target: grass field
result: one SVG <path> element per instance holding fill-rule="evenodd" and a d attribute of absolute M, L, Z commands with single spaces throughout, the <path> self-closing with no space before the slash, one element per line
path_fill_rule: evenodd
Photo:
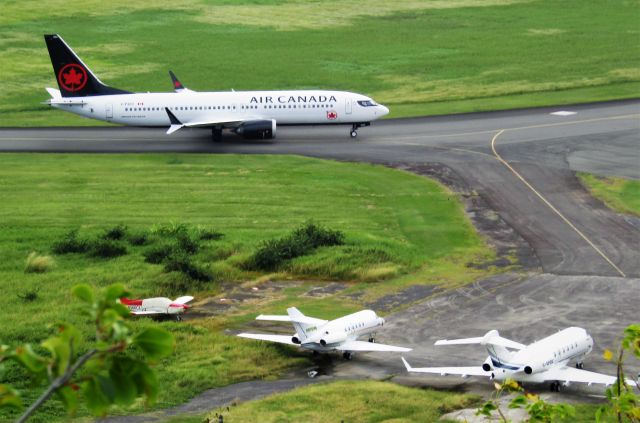
<path fill-rule="evenodd" d="M 240 422 L 259 421 L 263 423 L 284 422 L 363 422 L 379 422 L 383 421 L 404 422 L 435 422 L 444 414 L 458 409 L 472 407 L 479 403 L 478 397 L 467 394 L 457 394 L 404 387 L 390 382 L 360 381 L 343 381 L 300 388 L 286 393 L 273 395 L 261 400 L 248 402 L 232 407 L 230 411 L 222 410 L 214 410 L 206 416 L 212 418 L 218 413 L 223 413 L 225 422 Z"/>
<path fill-rule="evenodd" d="M 101 124 L 54 110 L 39 103 L 47 98 L 44 86 L 56 86 L 42 34 L 59 32 L 106 83 L 132 91 L 162 91 L 171 89 L 167 69 L 173 69 L 186 85 L 195 90 L 329 88 L 367 93 L 391 108 L 390 117 L 511 108 L 635 97 L 640 93 L 640 46 L 638 42 L 640 13 L 637 0 L 603 2 L 575 0 L 556 2 L 537 0 L 411 0 L 400 2 L 354 0 L 319 2 L 272 0 L 239 2 L 192 0 L 131 2 L 126 1 L 66 3 L 61 0 L 5 2 L 0 20 L 0 76 L 3 82 L 3 95 L 0 101 L 0 126 Z"/>
<path fill-rule="evenodd" d="M 613 177 L 606 177 L 585 173 L 578 173 L 579 180 L 585 185 L 592 195 L 604 202 L 610 208 L 618 212 L 640 216 L 640 181 Z"/>
<path fill-rule="evenodd" d="M 73 313 L 79 307 L 71 299 L 69 289 L 82 281 L 100 287 L 122 281 L 137 296 L 155 296 L 161 290 L 159 283 L 166 278 L 161 265 L 145 263 L 142 255 L 147 247 L 127 246 L 129 254 L 113 259 L 98 259 L 83 254 L 53 255 L 50 246 L 70 229 L 79 228 L 82 237 L 93 237 L 120 223 L 137 233 L 171 221 L 223 232 L 223 239 L 203 242 L 196 258 L 214 274 L 216 281 L 199 285 L 189 292 L 198 298 L 224 293 L 222 283 L 233 286 L 266 279 L 261 272 L 247 271 L 238 266 L 262 240 L 280 236 L 309 219 L 344 232 L 346 245 L 326 248 L 297 260 L 268 279 L 305 279 L 259 303 L 247 303 L 221 318 L 192 320 L 184 323 L 135 321 L 137 328 L 159 323 L 175 334 L 179 345 L 175 355 L 163 361 L 159 370 L 162 387 L 159 406 L 177 405 L 201 390 L 243 380 L 274 377 L 290 367 L 306 362 L 308 356 L 283 348 L 224 335 L 225 329 L 253 319 L 258 312 L 282 312 L 294 302 L 308 314 L 331 319 L 361 306 L 363 302 L 414 283 L 436 283 L 455 286 L 490 273 L 495 269 L 480 270 L 466 266 L 492 260 L 494 256 L 465 217 L 457 198 L 437 183 L 415 175 L 378 166 L 282 156 L 186 155 L 119 155 L 3 154 L 0 172 L 0 196 L 4 201 L 0 213 L 0 289 L 0 320 L 13 323 L 0 326 L 0 338 L 4 343 L 37 342 L 47 336 L 47 324 L 64 318 L 86 329 L 86 321 Z M 349 287 L 340 294 L 320 299 L 301 295 L 312 286 L 319 286 L 317 280 L 343 280 Z M 51 256 L 45 273 L 24 272 L 30 253 Z M 13 369 L 2 379 L 26 390 L 27 403 L 40 391 L 27 389 L 28 383 Z M 64 416 L 56 401 L 51 401 L 34 421 L 47 421 Z M 366 295 L 355 299 L 341 294 L 366 289 Z M 386 257 L 378 266 L 367 260 L 371 254 Z M 34 301 L 24 299 L 29 292 L 37 293 Z"/>

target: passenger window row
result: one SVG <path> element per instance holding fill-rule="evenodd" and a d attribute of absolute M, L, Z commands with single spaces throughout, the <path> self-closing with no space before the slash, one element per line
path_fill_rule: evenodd
<path fill-rule="evenodd" d="M 176 106 L 168 107 L 171 111 L 194 110 L 236 110 L 236 106 L 230 106 Z M 125 111 L 164 111 L 166 107 L 143 107 L 125 108 Z M 256 105 L 249 105 L 245 106 L 242 106 L 242 109 L 256 109 L 259 107 Z"/>

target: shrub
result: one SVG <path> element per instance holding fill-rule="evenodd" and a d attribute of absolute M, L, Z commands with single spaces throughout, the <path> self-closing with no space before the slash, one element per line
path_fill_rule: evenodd
<path fill-rule="evenodd" d="M 164 268 L 164 272 L 179 272 L 194 280 L 206 282 L 213 280 L 212 276 L 208 271 L 193 263 L 187 255 L 181 254 L 173 254 L 165 261 Z"/>
<path fill-rule="evenodd" d="M 25 268 L 25 273 L 43 273 L 49 270 L 53 266 L 54 262 L 53 257 L 43 255 L 39 255 L 35 252 L 31 252 L 27 258 Z"/>
<path fill-rule="evenodd" d="M 285 261 L 308 254 L 317 248 L 323 246 L 343 245 L 344 241 L 344 236 L 342 232 L 338 231 L 334 231 L 320 226 L 312 222 L 308 222 L 287 236 L 283 238 L 263 242 L 256 252 L 252 256 L 249 260 L 248 265 L 249 269 L 273 271 Z"/>
<path fill-rule="evenodd" d="M 53 243 L 52 249 L 53 253 L 58 254 L 78 253 L 87 252 L 89 248 L 89 244 L 86 240 L 78 238 L 78 230 L 74 229 L 65 234 L 65 236 L 60 240 Z"/>
<path fill-rule="evenodd" d="M 176 242 L 177 240 L 177 250 L 178 250 L 187 254 L 195 254 L 199 249 L 199 245 L 197 241 L 189 232 L 185 231 L 183 232 L 179 232 L 175 234 Z"/>
<path fill-rule="evenodd" d="M 97 239 L 91 247 L 89 254 L 94 257 L 111 258 L 121 256 L 127 254 L 127 250 L 125 245 L 116 241 L 112 240 L 104 239 Z"/>
<path fill-rule="evenodd" d="M 102 237 L 103 239 L 108 240 L 123 240 L 126 235 L 127 231 L 127 227 L 123 224 L 119 224 L 111 228 L 106 230 Z"/>
<path fill-rule="evenodd" d="M 167 259 L 174 251 L 174 246 L 167 244 L 163 244 L 161 245 L 153 246 L 146 250 L 143 254 L 145 258 L 145 262 L 155 264 L 161 263 Z"/>
<path fill-rule="evenodd" d="M 18 298 L 25 302 L 32 302 L 38 299 L 38 290 L 36 289 L 30 289 L 21 294 L 17 294 Z"/>
<path fill-rule="evenodd" d="M 201 240 L 218 240 L 224 237 L 224 234 L 221 233 L 214 230 L 205 229 L 201 229 L 199 232 L 198 238 Z"/>
<path fill-rule="evenodd" d="M 134 246 L 140 246 L 145 245 L 149 243 L 149 238 L 146 232 L 140 232 L 138 233 L 134 233 L 129 235 L 128 240 L 129 243 Z"/>

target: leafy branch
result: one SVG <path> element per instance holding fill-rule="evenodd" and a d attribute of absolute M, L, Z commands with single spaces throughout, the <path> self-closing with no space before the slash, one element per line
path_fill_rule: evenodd
<path fill-rule="evenodd" d="M 122 284 L 108 286 L 97 299 L 92 289 L 86 284 L 74 286 L 72 294 L 83 303 L 82 313 L 90 319 L 95 328 L 91 348 L 79 355 L 75 353 L 81 346 L 81 333 L 73 326 L 64 322 L 53 325 L 55 333 L 40 344 L 45 353 L 36 352 L 32 346 L 27 344 L 12 348 L 5 345 L 0 346 L 0 363 L 10 360 L 15 362 L 40 383 L 49 383 L 40 397 L 24 411 L 18 422 L 24 422 L 54 394 L 62 401 L 70 414 L 75 413 L 81 400 L 94 415 L 104 415 L 111 405 L 128 406 L 140 397 L 145 397 L 147 404 L 152 404 L 157 397 L 158 381 L 149 364 L 173 353 L 175 343 L 173 336 L 165 330 L 152 327 L 135 334 L 125 319 L 130 316 L 130 311 L 116 300 L 128 294 Z M 0 384 L 0 407 L 24 408 L 18 392 L 9 385 Z M 134 349 L 141 350 L 143 358 L 134 353 Z"/>

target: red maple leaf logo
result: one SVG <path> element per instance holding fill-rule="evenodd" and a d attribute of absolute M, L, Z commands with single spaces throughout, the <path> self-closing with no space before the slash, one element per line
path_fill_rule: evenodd
<path fill-rule="evenodd" d="M 87 75 L 85 69 L 81 66 L 77 64 L 66 64 L 59 72 L 58 77 L 58 81 L 61 87 L 67 91 L 73 92 L 81 90 L 85 86 L 87 82 Z"/>
<path fill-rule="evenodd" d="M 327 114 L 327 119 L 332 120 L 334 120 L 338 118 L 337 112 L 333 111 L 328 111 Z"/>
<path fill-rule="evenodd" d="M 177 80 L 175 81 L 174 82 L 174 87 L 177 88 L 181 88 L 181 83 Z"/>
<path fill-rule="evenodd" d="M 65 81 L 65 85 L 80 85 L 81 81 L 84 76 L 82 73 L 77 73 L 74 67 L 67 73 L 62 75 Z"/>

